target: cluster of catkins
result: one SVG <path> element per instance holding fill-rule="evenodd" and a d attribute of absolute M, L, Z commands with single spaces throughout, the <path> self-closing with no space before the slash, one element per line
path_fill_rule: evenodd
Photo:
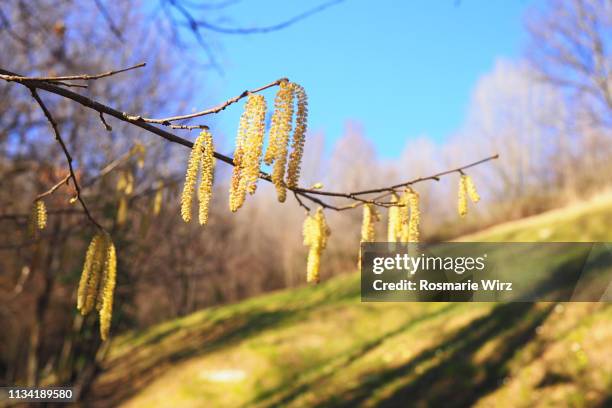
<path fill-rule="evenodd" d="M 409 187 L 400 198 L 395 192 L 391 197 L 391 202 L 395 204 L 388 209 L 388 225 L 387 242 L 414 243 L 419 242 L 419 229 L 420 219 L 419 194 Z"/>
<path fill-rule="evenodd" d="M 476 190 L 475 186 L 471 177 L 465 174 L 461 174 L 459 183 L 458 196 L 458 211 L 459 215 L 463 217 L 467 214 L 468 208 L 468 203 L 467 198 L 469 197 L 473 203 L 477 203 L 480 199 L 480 197 Z"/>
<path fill-rule="evenodd" d="M 105 232 L 99 232 L 93 238 L 88 248 L 79 285 L 77 297 L 77 308 L 83 315 L 87 315 L 95 306 L 99 313 L 100 325 L 100 333 L 102 340 L 106 340 L 109 333 L 112 314 L 113 296 L 116 280 L 116 253 L 114 245 L 109 234 Z"/>
<path fill-rule="evenodd" d="M 192 203 L 198 177 L 198 173 L 200 173 L 200 183 L 198 187 L 197 196 L 199 204 L 198 218 L 200 225 L 205 225 L 208 220 L 208 213 L 212 192 L 214 169 L 214 147 L 211 133 L 205 128 L 200 134 L 196 140 L 191 151 L 188 163 L 185 182 L 181 198 L 181 215 L 184 221 L 189 222 L 192 217 Z M 158 199 L 161 206 L 161 193 L 156 194 L 156 202 Z"/>
<path fill-rule="evenodd" d="M 267 106 L 264 95 L 249 92 L 243 113 L 240 119 L 236 140 L 236 145 L 233 159 L 234 165 L 230 187 L 229 206 L 231 211 L 235 212 L 244 204 L 247 194 L 255 194 L 262 160 L 269 165 L 273 165 L 271 177 L 277 191 L 279 201 L 284 202 L 286 198 L 286 188 L 297 188 L 307 126 L 307 96 L 302 86 L 285 80 L 280 83 L 275 99 L 275 109 L 271 119 L 268 147 L 264 155 L 263 150 L 265 134 L 265 118 Z M 181 202 L 181 213 L 184 220 L 189 223 L 191 216 L 191 207 L 197 181 L 198 168 L 202 170 L 198 192 L 200 224 L 206 224 L 208 217 L 208 209 L 212 191 L 214 152 L 211 134 L 205 129 L 196 140 L 189 159 Z M 290 135 L 293 129 L 292 141 Z"/>
<path fill-rule="evenodd" d="M 304 245 L 309 247 L 307 262 L 307 283 L 318 283 L 320 279 L 320 260 L 322 252 L 326 247 L 328 238 L 331 233 L 324 216 L 323 209 L 319 207 L 313 216 L 308 215 L 303 224 L 303 231 Z"/>

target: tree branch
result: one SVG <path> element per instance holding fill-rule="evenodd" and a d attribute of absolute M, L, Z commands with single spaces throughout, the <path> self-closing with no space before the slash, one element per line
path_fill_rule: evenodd
<path fill-rule="evenodd" d="M 0 79 L 3 79 L 7 81 L 23 82 L 36 81 L 46 81 L 53 82 L 60 81 L 83 80 L 95 80 L 111 76 L 146 66 L 144 62 L 123 69 L 113 70 L 94 75 L 84 74 L 64 76 L 46 77 L 27 77 L 16 74 L 0 74 Z M 1 72 L 9 72 L 3 70 Z"/>
<path fill-rule="evenodd" d="M 186 115 L 182 115 L 159 119 L 147 118 L 139 116 L 130 116 L 129 119 L 134 120 L 141 120 L 150 123 L 154 123 L 158 124 L 175 126 L 177 125 L 171 125 L 170 122 L 198 117 L 217 113 L 223 110 L 229 106 L 248 96 L 251 93 L 257 93 L 275 86 L 277 86 L 284 81 L 288 81 L 288 78 L 281 78 L 261 87 L 251 90 L 245 90 L 240 94 L 214 107 L 198 112 Z M 190 129 L 192 127 L 187 126 L 185 127 L 177 127 Z M 202 125 L 196 125 L 196 128 L 202 127 Z"/>
<path fill-rule="evenodd" d="M 72 163 L 73 160 L 61 135 L 57 124 L 54 118 L 38 94 L 37 90 L 34 88 L 30 88 L 31 94 L 38 104 L 52 127 L 57 141 L 60 145 L 66 158 L 69 170 L 70 177 L 73 181 L 77 199 L 80 203 L 86 215 L 95 226 L 101 230 L 105 230 L 93 217 L 81 196 L 81 192 Z"/>
<path fill-rule="evenodd" d="M 52 126 L 68 160 L 71 176 L 74 182 L 78 198 L 91 221 L 96 225 L 101 228 L 99 224 L 92 218 L 85 204 L 80 196 L 80 189 L 77 183 L 72 167 L 70 155 L 60 135 L 55 122 L 35 90 L 41 89 L 74 101 L 101 114 L 105 114 L 138 127 L 172 142 L 190 148 L 194 147 L 192 142 L 153 125 L 144 118 L 125 113 L 81 95 L 43 80 L 31 80 L 24 82 L 18 82 L 30 89 Z M 327 191 L 297 187 L 288 189 L 298 196 L 328 209 L 339 211 L 352 209 L 364 204 L 372 204 L 385 207 L 394 204 L 377 201 L 402 188 L 428 180 L 437 180 L 442 176 L 461 171 L 498 158 L 497 154 L 451 170 L 441 172 L 431 176 L 418 178 L 391 186 L 359 191 L 348 193 Z M 245 97 L 250 92 L 257 92 L 277 85 L 286 78 L 282 78 L 269 84 L 251 91 L 247 91 L 211 109 L 193 114 L 160 119 L 148 119 L 161 124 L 168 124 L 172 121 L 194 117 L 217 112 Z M 316 196 L 323 196 L 344 198 L 354 202 L 350 205 L 342 206 L 333 205 Z M 227 164 L 234 166 L 234 159 L 214 151 L 214 157 Z M 9 71 L 0 69 L 0 80 L 6 76 L 20 76 Z M 271 175 L 260 171 L 260 178 L 268 182 L 272 183 Z M 384 193 L 373 199 L 363 198 L 359 196 L 377 193 L 378 192 Z M 303 208 L 309 208 L 302 203 Z"/>
<path fill-rule="evenodd" d="M 54 193 L 56 190 L 64 184 L 68 185 L 68 182 L 71 177 L 71 174 L 69 173 L 61 180 L 53 186 L 48 190 L 36 196 L 35 201 L 39 200 Z"/>
<path fill-rule="evenodd" d="M 186 19 L 190 28 L 201 28 L 224 34 L 236 35 L 259 34 L 263 34 L 284 29 L 292 25 L 313 15 L 323 11 L 328 8 L 343 2 L 345 0 L 330 0 L 279 23 L 268 26 L 261 27 L 239 28 L 234 28 L 218 26 L 207 21 L 195 19 L 187 9 L 180 4 L 180 1 L 174 0 L 169 0 L 169 3 L 179 11 Z"/>

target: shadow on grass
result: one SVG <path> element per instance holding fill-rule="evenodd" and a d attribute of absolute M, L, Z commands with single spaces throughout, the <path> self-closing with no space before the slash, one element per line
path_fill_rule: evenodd
<path fill-rule="evenodd" d="M 422 315 L 409 321 L 397 328 L 385 333 L 381 336 L 368 341 L 346 353 L 343 353 L 335 357 L 324 366 L 328 369 L 323 372 L 314 373 L 306 373 L 306 375 L 299 375 L 280 386 L 261 393 L 249 403 L 251 404 L 261 403 L 270 397 L 262 406 L 272 407 L 281 406 L 286 406 L 302 394 L 313 388 L 319 383 L 335 375 L 372 350 L 381 345 L 387 340 L 404 332 L 414 327 L 423 322 L 443 315 L 456 307 L 456 304 L 449 304 L 444 307 L 431 313 Z M 294 387 L 287 391 L 287 383 L 291 384 Z M 307 377 L 306 379 L 299 377 Z"/>
<path fill-rule="evenodd" d="M 362 378 L 359 386 L 322 402 L 319 406 L 349 407 L 358 406 L 368 399 L 374 391 L 393 382 L 412 377 L 410 381 L 385 398 L 378 406 L 386 407 L 409 406 L 431 406 L 460 407 L 469 406 L 482 397 L 501 385 L 508 372 L 507 363 L 519 348 L 529 342 L 535 334 L 535 329 L 546 319 L 552 308 L 551 304 L 543 309 L 528 303 L 512 303 L 499 305 L 487 315 L 471 322 L 439 345 L 425 350 L 403 365 L 387 370 L 372 372 Z M 489 358 L 476 366 L 473 361 L 476 354 L 488 341 L 499 339 L 497 347 Z M 419 365 L 430 362 L 430 367 L 417 374 L 416 369 Z"/>
<path fill-rule="evenodd" d="M 344 291 L 329 291 L 315 301 L 298 303 L 292 302 L 286 306 L 277 303 L 274 308 L 263 305 L 257 305 L 250 309 L 238 310 L 210 324 L 205 321 L 189 327 L 178 326 L 166 329 L 140 344 L 131 351 L 107 363 L 104 372 L 113 376 L 93 384 L 91 393 L 83 398 L 86 406 L 102 407 L 115 406 L 135 395 L 159 376 L 169 367 L 189 358 L 198 357 L 235 344 L 265 331 L 293 323 L 305 318 L 312 310 L 322 306 L 355 298 L 360 294 L 351 289 Z M 280 299 L 289 303 L 288 299 Z"/>

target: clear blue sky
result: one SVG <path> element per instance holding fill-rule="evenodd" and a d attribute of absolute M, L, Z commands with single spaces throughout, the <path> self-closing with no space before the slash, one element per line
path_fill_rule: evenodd
<path fill-rule="evenodd" d="M 216 98 L 223 99 L 250 87 L 258 86 L 283 76 L 304 85 L 310 97 L 310 129 L 324 131 L 328 147 L 341 135 L 346 120 L 355 119 L 363 123 L 367 134 L 382 157 L 397 157 L 408 139 L 425 136 L 441 143 L 461 126 L 468 106 L 471 92 L 479 77 L 492 69 L 495 59 L 520 57 L 525 36 L 522 22 L 524 13 L 532 1 L 524 0 L 461 1 L 457 4 L 454 0 L 416 1 L 368 0 L 347 0 L 281 31 L 243 36 L 225 35 L 218 39 L 224 72 L 221 78 L 215 73 L 207 73 Z M 242 1 L 225 12 L 233 20 L 218 22 L 227 26 L 261 26 L 275 23 L 323 2 L 319 0 L 305 1 Z M 233 137 L 241 109 L 235 107 L 222 115 L 215 128 L 228 137 Z"/>

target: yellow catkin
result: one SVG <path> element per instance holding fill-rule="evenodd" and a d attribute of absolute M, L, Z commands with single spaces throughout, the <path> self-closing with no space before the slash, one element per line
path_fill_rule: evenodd
<path fill-rule="evenodd" d="M 81 309 L 81 313 L 84 315 L 88 314 L 95 307 L 103 276 L 103 271 L 105 256 L 107 249 L 107 241 L 104 234 L 100 232 L 100 243 L 96 248 L 96 252 L 94 255 L 91 271 L 88 283 L 87 294 L 83 308 Z"/>
<path fill-rule="evenodd" d="M 118 192 L 124 192 L 127 184 L 127 181 L 125 172 L 120 172 L 119 175 L 117 182 L 116 188 Z"/>
<path fill-rule="evenodd" d="M 198 190 L 199 210 L 199 221 L 200 225 L 205 225 L 208 220 L 209 207 L 212 193 L 214 169 L 214 147 L 211 133 L 207 130 L 203 130 L 200 135 L 202 139 L 202 144 L 203 150 L 200 162 L 201 178 Z"/>
<path fill-rule="evenodd" d="M 106 340 L 108 337 L 112 316 L 113 299 L 116 282 L 116 267 L 117 269 L 116 252 L 115 247 L 109 235 L 107 233 L 104 238 L 105 240 L 105 245 L 103 271 L 103 285 L 100 286 L 100 292 L 98 295 L 101 300 L 101 307 L 99 308 L 100 328 L 100 333 L 102 340 Z"/>
<path fill-rule="evenodd" d="M 123 226 L 127 220 L 128 206 L 128 202 L 127 198 L 133 193 L 134 187 L 134 179 L 133 175 L 131 171 L 122 171 L 119 176 L 117 183 L 117 190 L 119 194 L 119 200 L 117 208 L 116 221 L 118 226 Z"/>
<path fill-rule="evenodd" d="M 420 222 L 420 209 L 419 204 L 420 198 L 418 192 L 411 190 L 410 191 L 408 203 L 410 214 L 409 224 L 408 231 L 408 237 L 407 242 L 412 243 L 419 242 L 420 236 L 419 228 Z"/>
<path fill-rule="evenodd" d="M 308 216 L 304 222 L 303 229 L 304 245 L 310 246 L 309 247 L 307 262 L 307 283 L 318 283 L 320 280 L 320 259 L 322 252 L 326 247 L 328 237 L 331 233 L 331 232 L 326 222 L 322 208 L 318 208 L 314 216 Z"/>
<path fill-rule="evenodd" d="M 40 200 L 35 200 L 32 205 L 28 225 L 28 231 L 31 236 L 34 237 L 37 235 L 37 231 L 45 228 L 47 223 L 47 214 L 46 207 L 44 201 Z"/>
<path fill-rule="evenodd" d="M 312 245 L 309 249 L 307 260 L 307 283 L 320 283 L 320 260 L 322 251 Z"/>
<path fill-rule="evenodd" d="M 245 191 L 240 189 L 240 169 L 235 167 L 234 168 L 233 173 L 230 185 L 230 200 L 229 204 L 231 212 L 236 212 L 243 204 L 245 200 L 246 195 Z"/>
<path fill-rule="evenodd" d="M 102 265 L 101 259 L 105 249 L 105 241 L 103 233 L 98 233 L 93 238 L 88 247 L 80 280 L 77 295 L 77 309 L 81 311 L 81 314 L 85 315 L 90 312 L 94 303 Z"/>
<path fill-rule="evenodd" d="M 100 325 L 100 332 L 102 340 L 106 340 L 108 336 L 112 314 L 113 295 L 116 281 L 116 251 L 109 234 L 104 232 L 98 232 L 93 238 L 87 250 L 85 260 L 77 294 L 77 309 L 84 315 L 88 314 L 93 308 L 94 304 L 99 311 Z"/>
<path fill-rule="evenodd" d="M 245 108 L 240 120 L 236 141 L 236 147 L 234 155 L 234 166 L 230 188 L 230 200 L 229 198 L 230 210 L 233 212 L 237 211 L 244 203 L 247 191 L 252 195 L 256 189 L 256 184 L 259 177 L 261 159 L 264 134 L 265 130 L 265 114 L 266 106 L 264 96 L 256 94 L 249 94 Z"/>
<path fill-rule="evenodd" d="M 292 127 L 293 107 L 293 95 L 294 97 L 293 87 L 288 81 L 282 81 L 275 99 L 275 110 L 272 117 L 270 130 L 269 143 L 264 159 L 265 164 L 274 164 L 271 176 L 277 192 L 277 197 L 280 202 L 284 202 L 286 198 L 286 189 L 284 181 L 288 150 L 289 136 Z"/>
<path fill-rule="evenodd" d="M 474 183 L 472 179 L 469 175 L 464 175 L 462 176 L 465 180 L 466 188 L 468 197 L 470 198 L 473 203 L 477 203 L 480 199 L 480 197 L 475 187 Z"/>
<path fill-rule="evenodd" d="M 249 114 L 248 110 L 249 106 L 248 100 L 245 109 L 240 118 L 238 130 L 236 138 L 236 145 L 233 160 L 234 165 L 230 185 L 229 203 L 230 209 L 233 212 L 237 211 L 243 204 L 246 196 L 246 192 L 240 189 L 240 183 L 242 176 L 242 167 L 244 147 L 249 119 Z"/>
<path fill-rule="evenodd" d="M 459 215 L 463 217 L 467 214 L 468 209 L 467 194 L 467 185 L 465 175 L 461 175 L 459 183 L 458 196 L 458 211 Z"/>
<path fill-rule="evenodd" d="M 133 193 L 134 183 L 134 179 L 133 175 L 131 171 L 124 171 L 120 173 L 119 178 L 117 184 L 117 191 L 121 193 L 126 195 L 130 195 Z"/>
<path fill-rule="evenodd" d="M 410 195 L 410 191 L 406 189 L 406 192 L 399 198 L 398 203 L 400 206 L 398 207 L 399 219 L 399 223 L 396 234 L 400 242 L 404 243 L 408 242 L 409 232 L 409 228 L 410 210 L 409 205 Z"/>
<path fill-rule="evenodd" d="M 154 198 L 152 211 L 153 211 L 154 216 L 156 216 L 160 214 L 163 200 L 163 186 L 159 185 L 156 190 L 155 196 Z"/>
<path fill-rule="evenodd" d="M 253 106 L 246 141 L 244 155 L 244 172 L 242 180 L 244 187 L 249 194 L 254 194 L 256 190 L 259 178 L 265 130 L 265 125 L 266 103 L 263 95 L 255 94 L 251 94 L 249 98 L 252 102 Z"/>
<path fill-rule="evenodd" d="M 37 228 L 41 230 L 45 228 L 47 223 L 47 212 L 45 203 L 41 200 L 37 200 L 35 203 L 37 216 L 36 217 L 36 224 Z"/>
<path fill-rule="evenodd" d="M 126 195 L 130 195 L 133 193 L 134 185 L 134 177 L 132 172 L 128 171 L 126 174 L 126 186 L 124 192 Z"/>
<path fill-rule="evenodd" d="M 294 133 L 293 134 L 292 147 L 287 170 L 286 183 L 288 187 L 293 188 L 297 187 L 300 174 L 300 168 L 302 159 L 305 140 L 305 135 L 307 128 L 308 104 L 307 96 L 303 87 L 297 84 L 293 83 L 292 84 L 297 102 L 297 108 Z"/>
<path fill-rule="evenodd" d="M 127 219 L 128 203 L 127 199 L 125 195 L 122 195 L 119 200 L 118 208 L 117 210 L 116 221 L 118 226 L 123 226 L 125 223 Z"/>
<path fill-rule="evenodd" d="M 398 237 L 401 232 L 401 218 L 400 207 L 396 205 L 393 205 L 388 208 L 388 221 L 387 242 L 396 242 Z M 400 204 L 397 194 L 393 193 L 389 202 L 393 203 Z"/>
<path fill-rule="evenodd" d="M 379 221 L 379 216 L 377 211 L 373 204 L 365 204 L 363 207 L 363 216 L 361 234 L 361 242 L 375 242 L 375 222 Z"/>
<path fill-rule="evenodd" d="M 284 140 L 286 146 L 292 124 L 293 108 L 293 87 L 288 81 L 284 81 L 279 84 L 279 89 L 276 95 L 274 105 L 275 109 L 272 115 L 269 134 L 269 143 L 264 158 L 264 162 L 269 165 L 273 163 L 279 156 L 279 150 L 282 145 Z"/>
<path fill-rule="evenodd" d="M 181 197 L 181 213 L 182 219 L 186 222 L 190 222 L 192 215 L 192 204 L 197 178 L 198 167 L 199 167 L 202 154 L 202 147 L 203 139 L 199 136 L 195 142 L 191 151 L 188 162 L 184 185 Z"/>
<path fill-rule="evenodd" d="M 372 204 L 365 204 L 363 207 L 363 215 L 361 233 L 361 242 L 375 242 L 375 223 L 379 221 L 379 214 L 374 205 Z M 358 264 L 358 268 L 361 269 L 361 247 L 359 251 Z"/>
<path fill-rule="evenodd" d="M 132 147 L 130 150 L 130 155 L 135 156 L 137 161 L 137 165 L 139 169 L 144 167 L 144 162 L 146 154 L 146 148 L 142 143 L 138 142 L 136 142 Z"/>

